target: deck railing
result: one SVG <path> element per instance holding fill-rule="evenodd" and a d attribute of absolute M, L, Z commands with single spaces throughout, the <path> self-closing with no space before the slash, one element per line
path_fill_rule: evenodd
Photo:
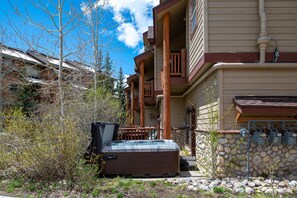
<path fill-rule="evenodd" d="M 174 53 L 170 53 L 170 76 L 175 77 L 185 77 L 186 71 L 186 49 L 182 49 L 181 52 Z"/>
<path fill-rule="evenodd" d="M 154 97 L 154 93 L 153 80 L 152 81 L 145 83 L 144 84 L 144 97 Z"/>
<path fill-rule="evenodd" d="M 119 131 L 118 136 L 118 140 L 141 140 L 156 139 L 160 139 L 160 128 L 158 127 L 134 127 L 130 126 L 126 128 L 120 128 Z"/>

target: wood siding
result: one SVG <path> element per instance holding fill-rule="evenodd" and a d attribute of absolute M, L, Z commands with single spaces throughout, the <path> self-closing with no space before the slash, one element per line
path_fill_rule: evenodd
<path fill-rule="evenodd" d="M 255 52 L 259 51 L 257 44 L 257 39 L 260 32 L 260 26 L 258 8 L 258 0 L 208 0 L 208 23 L 209 39 L 208 37 L 209 52 Z M 278 47 L 281 52 L 297 52 L 297 1 L 293 0 L 285 0 L 281 1 L 275 0 L 265 0 L 265 10 L 267 18 L 267 31 L 269 36 L 277 41 Z M 276 45 L 273 40 L 269 45 L 267 51 L 270 52 L 274 51 Z"/>
<path fill-rule="evenodd" d="M 258 8 L 258 0 L 230 0 L 226 1 L 218 0 L 208 0 L 208 29 L 209 33 L 208 48 L 210 53 L 219 52 L 254 52 L 258 51 L 257 42 L 258 35 L 260 30 Z"/>
<path fill-rule="evenodd" d="M 278 49 L 282 52 L 297 52 L 297 0 L 281 0 L 283 1 L 275 0 L 265 0 L 265 9 L 267 16 L 267 29 L 268 33 L 271 38 L 276 40 L 278 45 Z M 275 47 L 275 43 L 271 41 L 268 51 L 270 52 L 274 51 Z"/>
<path fill-rule="evenodd" d="M 205 43 L 204 36 L 205 38 L 204 31 L 204 21 L 204 6 L 205 0 L 198 0 L 197 3 L 197 8 L 196 12 L 197 16 L 197 26 L 196 31 L 195 29 L 192 35 L 190 29 L 189 31 L 190 25 L 186 26 L 188 27 L 189 37 L 188 51 L 189 67 L 188 72 L 190 73 L 193 69 L 201 57 L 203 56 L 204 52 L 204 47 Z M 188 10 L 190 10 L 190 5 L 188 5 Z M 191 23 L 190 19 L 189 21 L 188 19 L 188 24 Z"/>
<path fill-rule="evenodd" d="M 196 108 L 197 124 L 197 128 L 195 128 L 199 131 L 210 131 L 212 127 L 210 122 L 215 120 L 215 114 L 218 113 L 218 89 L 217 85 L 218 83 L 217 72 L 216 72 L 212 74 L 206 79 L 201 83 L 194 88 L 186 97 L 186 107 L 190 107 L 194 105 Z"/>
<path fill-rule="evenodd" d="M 250 95 L 261 96 L 297 96 L 297 66 L 296 69 L 233 69 L 235 70 L 227 69 L 223 70 L 223 110 L 224 114 L 220 116 L 224 119 L 224 127 L 220 129 L 228 130 L 239 129 L 245 124 L 236 123 L 235 119 L 237 112 L 234 107 L 233 100 L 234 96 L 246 96 Z"/>
<path fill-rule="evenodd" d="M 171 125 L 171 127 L 175 127 L 179 128 L 184 127 L 185 113 L 186 111 L 184 98 L 175 98 L 171 97 L 171 116 L 170 114 L 171 120 L 170 119 Z"/>
<path fill-rule="evenodd" d="M 158 109 L 156 108 L 145 108 L 145 126 L 156 127 L 159 123 L 157 119 L 158 115 Z"/>
<path fill-rule="evenodd" d="M 161 45 L 160 47 L 156 47 L 155 50 L 155 80 L 156 90 L 162 90 L 161 77 L 161 71 L 163 67 L 163 50 Z"/>

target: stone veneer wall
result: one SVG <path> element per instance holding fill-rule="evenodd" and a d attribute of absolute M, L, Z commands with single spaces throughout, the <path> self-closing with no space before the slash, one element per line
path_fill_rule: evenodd
<path fill-rule="evenodd" d="M 281 177 L 286 176 L 297 176 L 297 146 L 293 146 L 281 145 L 277 146 L 265 145 L 262 146 L 251 143 L 250 156 L 250 176 L 267 176 L 274 174 Z M 217 146 L 215 167 L 218 174 L 225 176 L 244 176 L 246 171 L 246 158 L 247 138 L 243 138 L 238 134 L 218 134 L 218 142 Z M 211 166 L 206 166 L 211 163 L 210 158 L 209 133 L 197 133 L 197 155 L 198 168 L 205 173 L 211 173 Z"/>
<path fill-rule="evenodd" d="M 209 133 L 201 132 L 196 132 L 196 158 L 198 166 L 199 171 L 203 174 L 205 174 L 210 175 L 212 172 L 212 158 L 210 142 L 210 137 Z"/>
<path fill-rule="evenodd" d="M 171 131 L 171 139 L 175 141 L 179 146 L 180 148 L 184 148 L 185 147 L 186 139 L 186 130 L 184 129 L 175 129 Z"/>

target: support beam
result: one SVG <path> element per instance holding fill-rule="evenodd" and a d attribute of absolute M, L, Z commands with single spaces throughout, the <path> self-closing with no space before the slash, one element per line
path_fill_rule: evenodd
<path fill-rule="evenodd" d="M 168 12 L 164 14 L 163 19 L 163 85 L 164 83 L 163 92 L 164 97 L 163 106 L 163 125 L 164 129 L 163 136 L 164 139 L 170 139 L 170 41 L 169 32 L 170 26 L 169 28 L 170 17 Z"/>
<path fill-rule="evenodd" d="M 125 91 L 126 99 L 126 125 L 131 125 L 131 121 L 130 114 L 131 114 L 130 110 L 131 106 L 129 106 L 129 101 L 131 102 L 129 95 L 130 94 L 128 90 Z"/>
<path fill-rule="evenodd" d="M 132 80 L 131 83 L 131 125 L 134 125 L 135 124 L 134 121 L 135 105 L 134 98 L 134 80 Z"/>
<path fill-rule="evenodd" d="M 144 115 L 145 117 L 144 110 L 144 62 L 143 59 L 140 63 L 140 72 L 139 85 L 140 91 L 139 89 L 140 103 L 140 126 L 143 127 L 145 126 L 145 119 Z"/>

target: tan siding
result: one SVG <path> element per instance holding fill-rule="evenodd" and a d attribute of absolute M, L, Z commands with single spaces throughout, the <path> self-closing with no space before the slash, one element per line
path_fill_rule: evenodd
<path fill-rule="evenodd" d="M 194 33 L 194 34 L 189 36 L 190 39 L 189 44 L 189 70 L 187 71 L 191 72 L 199 60 L 203 55 L 204 51 L 204 36 L 203 32 L 205 27 L 203 27 L 204 25 L 204 0 L 198 0 L 197 3 L 197 28 Z M 190 8 L 190 4 L 188 8 L 189 10 Z M 188 28 L 190 28 L 189 25 Z M 188 32 L 190 32 L 189 29 Z"/>
<path fill-rule="evenodd" d="M 279 51 L 293 52 L 297 51 L 297 0 L 287 0 L 279 1 L 273 0 L 265 1 L 265 9 L 267 16 L 267 29 L 269 36 L 277 41 Z M 269 45 L 272 46 L 268 48 L 269 53 L 270 52 L 274 51 L 275 45 L 273 42 Z"/>
<path fill-rule="evenodd" d="M 218 102 L 217 80 L 218 82 L 217 76 L 217 72 L 215 72 L 200 84 L 195 87 L 186 97 L 186 106 L 189 107 L 193 105 L 196 107 L 197 123 L 197 130 L 209 131 L 211 127 L 209 123 L 211 119 L 214 119 L 213 115 L 215 114 L 210 111 L 215 110 L 213 111 L 218 111 Z"/>
<path fill-rule="evenodd" d="M 156 74 L 155 79 L 156 86 L 156 90 L 162 90 L 161 77 L 161 70 L 163 66 L 163 60 L 162 47 L 156 47 L 155 58 L 155 70 Z"/>
<path fill-rule="evenodd" d="M 257 40 L 259 32 L 258 0 L 230 0 L 226 1 L 218 0 L 209 0 L 208 6 L 209 20 L 208 22 L 209 26 L 209 52 L 245 52 L 258 51 L 256 40 Z"/>
<path fill-rule="evenodd" d="M 258 8 L 258 0 L 209 0 L 208 5 L 209 42 L 209 52 L 255 52 L 259 51 L 256 41 L 259 35 L 260 28 Z M 270 37 L 276 40 L 280 51 L 285 52 L 296 52 L 297 48 L 297 1 L 293 0 L 286 0 L 282 1 L 272 0 L 265 0 L 265 10 L 267 18 L 267 30 Z M 271 53 L 275 48 L 275 43 L 271 42 L 267 50 Z"/>
<path fill-rule="evenodd" d="M 234 96 L 244 96 L 248 95 L 263 96 L 297 96 L 297 85 L 296 87 L 297 79 L 297 69 L 293 70 L 285 69 L 261 69 L 239 70 L 233 70 L 225 69 L 224 72 L 224 84 L 223 88 L 224 98 L 223 97 L 224 105 L 224 129 L 240 129 L 242 125 L 235 122 L 235 117 L 237 112 L 234 108 L 233 101 Z"/>
<path fill-rule="evenodd" d="M 156 108 L 145 108 L 145 126 L 154 126 L 154 127 L 158 125 L 159 123 L 157 119 L 158 113 L 158 109 Z"/>
<path fill-rule="evenodd" d="M 171 110 L 170 114 L 171 118 L 171 127 L 182 127 L 184 126 L 185 116 L 185 111 L 186 111 L 184 98 L 172 98 L 171 96 L 171 101 L 170 106 L 171 104 Z"/>

